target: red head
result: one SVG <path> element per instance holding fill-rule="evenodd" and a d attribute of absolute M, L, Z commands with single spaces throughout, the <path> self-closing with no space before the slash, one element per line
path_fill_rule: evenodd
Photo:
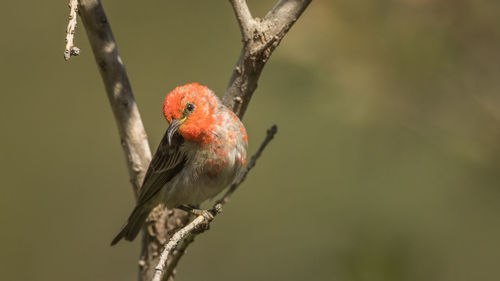
<path fill-rule="evenodd" d="M 218 99 L 212 91 L 205 86 L 200 85 L 197 83 L 192 83 L 177 87 L 166 96 L 163 106 L 163 113 L 170 126 L 167 132 L 170 139 L 177 130 L 185 139 L 201 143 L 207 143 L 211 136 L 212 127 L 214 123 L 213 114 L 219 103 Z"/>

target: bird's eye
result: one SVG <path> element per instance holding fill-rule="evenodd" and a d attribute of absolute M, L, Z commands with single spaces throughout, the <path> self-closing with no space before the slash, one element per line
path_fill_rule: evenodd
<path fill-rule="evenodd" d="M 193 103 L 188 103 L 186 106 L 186 110 L 189 112 L 192 112 L 193 111 L 195 107 Z"/>

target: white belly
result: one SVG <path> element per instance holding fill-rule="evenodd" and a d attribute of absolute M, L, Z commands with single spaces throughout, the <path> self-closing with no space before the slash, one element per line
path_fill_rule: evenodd
<path fill-rule="evenodd" d="M 237 157 L 241 157 L 240 152 L 233 150 L 227 154 L 224 160 L 226 165 L 221 166 L 206 164 L 197 161 L 205 161 L 205 157 L 196 157 L 187 162 L 185 168 L 162 188 L 160 196 L 161 202 L 165 203 L 168 208 L 173 208 L 185 204 L 195 205 L 214 197 L 229 185 L 234 179 L 242 167 L 242 163 L 237 161 Z M 193 168 L 195 167 L 204 167 L 202 168 Z"/>

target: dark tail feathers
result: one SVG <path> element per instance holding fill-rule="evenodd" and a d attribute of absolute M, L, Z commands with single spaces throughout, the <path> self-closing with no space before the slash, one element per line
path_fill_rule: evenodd
<path fill-rule="evenodd" d="M 150 212 L 150 210 L 144 206 L 137 206 L 129 217 L 127 222 L 113 240 L 112 239 L 111 246 L 116 244 L 123 238 L 129 241 L 133 241 L 140 231 L 142 227 Z"/>

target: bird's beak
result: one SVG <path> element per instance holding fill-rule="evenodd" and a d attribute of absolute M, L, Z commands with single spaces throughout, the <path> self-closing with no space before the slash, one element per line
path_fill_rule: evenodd
<path fill-rule="evenodd" d="M 169 145 L 171 145 L 171 142 L 174 135 L 178 130 L 182 124 L 186 119 L 187 118 L 184 118 L 180 119 L 172 119 L 172 121 L 169 126 L 167 130 L 167 136 Z"/>

